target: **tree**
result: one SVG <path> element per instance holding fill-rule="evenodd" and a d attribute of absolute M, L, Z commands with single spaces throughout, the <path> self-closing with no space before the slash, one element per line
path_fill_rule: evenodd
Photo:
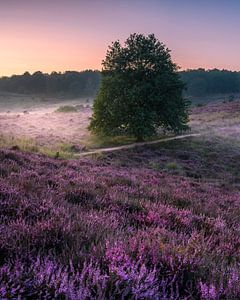
<path fill-rule="evenodd" d="M 52 72 L 51 74 L 43 73 L 39 71 L 32 74 L 32 75 L 28 72 L 26 72 L 22 75 L 14 75 L 10 77 L 0 77 L 0 90 L 3 91 L 15 93 L 34 94 L 57 96 L 61 95 L 68 97 L 95 97 L 96 94 L 99 88 L 101 73 L 100 75 L 100 71 L 85 70 L 80 72 L 72 71 L 67 71 L 63 73 Z"/>
<path fill-rule="evenodd" d="M 128 135 L 136 137 L 138 141 L 146 137 L 154 135 L 159 127 L 176 132 L 187 129 L 188 115 L 188 103 L 182 96 L 184 85 L 178 73 L 178 67 L 172 62 L 169 49 L 155 38 L 154 33 L 147 36 L 133 33 L 125 42 L 123 47 L 119 41 L 112 43 L 107 52 L 106 57 L 103 61 L 102 77 L 100 89 L 94 101 L 94 111 L 89 128 L 93 133 L 108 135 Z"/>

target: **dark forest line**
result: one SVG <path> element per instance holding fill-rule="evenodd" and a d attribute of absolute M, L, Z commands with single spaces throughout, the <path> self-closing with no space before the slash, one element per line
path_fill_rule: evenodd
<path fill-rule="evenodd" d="M 186 83 L 187 90 L 186 91 L 186 95 L 196 97 L 203 96 L 221 94 L 234 94 L 240 92 L 240 72 L 224 70 L 213 69 L 211 70 L 198 69 L 194 70 L 189 70 L 180 72 L 182 80 Z"/>
<path fill-rule="evenodd" d="M 39 94 L 49 96 L 83 97 L 85 96 L 94 97 L 98 90 L 101 78 L 101 71 L 86 70 L 81 72 L 73 71 L 69 71 L 62 73 L 53 72 L 50 74 L 43 73 L 39 71 L 32 74 L 26 72 L 22 75 L 14 75 L 10 77 L 0 77 L 0 91 L 24 94 Z M 186 84 L 186 95 L 189 96 L 196 97 L 220 94 L 234 94 L 240 92 L 240 72 L 214 69 L 212 70 L 197 69 L 193 70 L 180 71 L 179 73 L 182 79 Z"/>
<path fill-rule="evenodd" d="M 67 71 L 63 73 L 53 72 L 51 74 L 43 73 L 39 71 L 32 74 L 26 72 L 22 75 L 14 75 L 10 77 L 4 77 L 0 78 L 0 91 L 8 92 L 12 93 L 29 94 L 36 94 L 48 96 L 64 96 L 68 97 L 95 96 L 99 88 L 100 80 L 101 75 L 99 71 L 87 70 L 79 72 L 75 71 Z"/>

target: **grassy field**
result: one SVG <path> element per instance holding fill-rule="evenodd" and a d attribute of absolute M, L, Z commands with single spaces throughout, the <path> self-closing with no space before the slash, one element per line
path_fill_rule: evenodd
<path fill-rule="evenodd" d="M 89 122 L 89 118 L 92 112 L 90 100 L 85 98 L 79 99 L 60 99 L 45 98 L 37 96 L 32 96 L 9 94 L 0 94 L 0 143 L 1 147 L 18 147 L 22 150 L 31 152 L 33 148 L 35 152 L 47 154 L 53 157 L 58 153 L 61 157 L 68 158 L 72 157 L 74 152 L 70 149 L 80 149 L 88 143 L 91 143 L 89 133 L 87 129 Z"/>
<path fill-rule="evenodd" d="M 240 101 L 235 101 L 230 103 L 215 103 L 193 108 L 191 114 L 192 132 L 201 132 L 201 136 L 182 140 L 178 140 L 105 154 L 100 153 L 86 158 L 74 159 L 55 159 L 32 151 L 39 152 L 38 145 L 32 144 L 32 150 L 23 144 L 23 140 L 5 145 L 0 152 L 0 292 L 0 299 L 32 299 L 38 297 L 46 299 L 240 299 L 240 147 L 239 129 L 240 123 Z M 69 143 L 61 146 L 65 153 L 70 153 L 74 150 L 68 147 L 73 144 Z M 20 144 L 25 153 L 17 148 L 9 150 L 15 144 Z M 124 142 L 118 138 L 114 143 Z M 105 141 L 105 145 L 109 146 L 109 141 Z"/>
<path fill-rule="evenodd" d="M 77 152 L 100 148 L 116 146 L 135 142 L 134 138 L 124 137 L 99 137 L 91 135 L 87 129 L 92 112 L 91 105 L 86 103 L 86 99 L 64 100 L 41 99 L 35 100 L 31 98 L 22 98 L 19 96 L 11 96 L 8 101 L 4 101 L 0 98 L 0 135 L 0 145 L 9 147 L 16 146 L 25 151 L 29 149 L 31 152 L 33 148 L 38 152 L 48 154 L 54 158 L 57 152 L 63 158 L 71 158 Z M 190 125 L 192 134 L 197 132 L 208 136 L 220 136 L 233 141 L 238 138 L 240 129 L 239 125 L 240 115 L 240 101 L 226 102 L 223 97 L 222 100 L 213 101 L 208 104 L 193 106 L 191 110 Z M 159 135 L 150 139 L 151 140 L 167 137 L 160 131 Z M 12 108 L 7 113 L 6 109 L 7 103 Z"/>
<path fill-rule="evenodd" d="M 5 148 L 17 147 L 23 151 L 38 152 L 53 157 L 72 158 L 78 153 L 93 149 L 133 143 L 136 139 L 129 137 L 98 137 L 90 134 L 87 128 L 89 124 L 89 119 L 92 113 L 91 99 L 56 99 L 10 94 L 0 94 L 0 147 Z M 148 140 L 159 138 L 158 136 Z"/>

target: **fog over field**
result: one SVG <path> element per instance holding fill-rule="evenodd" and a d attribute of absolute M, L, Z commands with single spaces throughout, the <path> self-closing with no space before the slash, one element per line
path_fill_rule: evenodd
<path fill-rule="evenodd" d="M 0 111 L 0 134 L 5 135 L 9 137 L 31 139 L 35 141 L 37 145 L 43 146 L 50 145 L 54 145 L 62 143 L 78 143 L 84 142 L 89 135 L 87 128 L 91 114 L 91 108 L 89 102 L 89 98 L 76 99 L 72 100 L 63 100 L 44 98 L 35 96 L 22 96 L 17 95 L 8 97 L 6 101 L 6 96 L 0 96 Z M 69 113 L 61 113 L 56 112 L 58 108 L 66 105 L 76 107 L 77 112 Z"/>
<path fill-rule="evenodd" d="M 94 147 L 91 136 L 87 128 L 89 124 L 92 113 L 92 107 L 93 99 L 89 97 L 70 99 L 32 95 L 21 95 L 1 92 L 0 95 L 0 135 L 10 138 L 31 140 L 35 144 L 41 146 L 55 146 L 61 144 L 85 146 L 88 145 Z M 235 102 L 228 102 L 229 96 L 223 95 L 219 95 L 214 97 L 206 96 L 196 99 L 197 106 L 193 106 L 190 120 L 191 132 L 193 133 L 200 132 L 208 135 L 213 133 L 217 135 L 221 135 L 227 138 L 233 137 L 238 139 L 239 125 L 239 114 L 238 95 L 235 95 Z M 58 112 L 58 109 L 66 106 L 72 107 L 74 111 Z"/>

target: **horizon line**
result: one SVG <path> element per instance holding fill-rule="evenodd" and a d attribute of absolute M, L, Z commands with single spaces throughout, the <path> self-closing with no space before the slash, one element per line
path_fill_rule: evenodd
<path fill-rule="evenodd" d="M 74 70 L 74 69 L 72 70 L 56 71 L 54 70 L 50 72 L 46 72 L 39 70 L 31 72 L 32 71 L 25 71 L 21 73 L 14 73 L 10 75 L 6 75 L 0 74 L 0 79 L 7 77 L 8 78 L 15 76 L 21 76 L 25 74 L 25 73 L 29 73 L 31 75 L 40 72 L 45 75 L 50 75 L 54 73 L 60 74 L 64 74 L 68 72 L 76 72 L 78 73 L 90 71 L 95 72 L 102 72 L 102 70 L 96 69 L 90 69 Z M 207 68 L 199 67 L 197 68 L 189 68 L 179 69 L 178 72 L 191 71 L 195 71 L 199 70 L 210 71 L 216 70 L 221 71 L 226 71 L 239 73 L 240 71 L 240 70 L 236 70 L 224 68 Z"/>

